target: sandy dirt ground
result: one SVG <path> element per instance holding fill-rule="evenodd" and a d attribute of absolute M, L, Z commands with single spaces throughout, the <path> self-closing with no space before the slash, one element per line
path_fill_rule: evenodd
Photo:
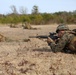
<path fill-rule="evenodd" d="M 30 38 L 29 37 L 29 36 L 42 35 L 49 35 L 49 32 L 55 32 L 55 30 L 57 26 L 58 25 L 34 25 L 31 27 L 36 28 L 38 29 L 36 30 L 31 30 L 20 28 L 11 28 L 7 26 L 0 26 L 0 33 L 6 37 L 9 38 L 8 40 L 4 42 L 0 42 L 0 75 L 76 75 L 76 54 L 68 54 L 59 52 L 57 53 L 53 53 L 45 40 L 47 39 Z M 74 29 L 76 29 L 76 25 L 68 25 L 71 30 Z M 24 41 L 27 40 L 27 42 Z"/>

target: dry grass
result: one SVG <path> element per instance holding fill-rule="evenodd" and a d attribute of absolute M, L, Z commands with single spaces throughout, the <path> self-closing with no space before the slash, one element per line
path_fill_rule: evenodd
<path fill-rule="evenodd" d="M 53 53 L 50 48 L 47 44 L 45 40 L 40 39 L 36 38 L 29 38 L 31 39 L 29 41 L 25 42 L 28 38 L 29 39 L 28 37 L 32 35 L 38 35 L 36 34 L 41 35 L 41 34 L 44 35 L 49 34 L 49 32 L 53 32 L 57 26 L 58 25 L 39 25 L 41 26 L 37 25 L 39 26 L 32 26 L 39 29 L 35 30 L 30 30 L 19 28 L 2 27 L 0 27 L 0 32 L 5 36 L 10 39 L 14 40 L 13 42 L 9 41 L 11 42 L 0 42 L 0 75 L 76 75 L 76 54 L 68 54 L 59 52 L 57 53 Z M 70 29 L 72 29 L 76 28 L 76 25 L 69 25 Z"/>

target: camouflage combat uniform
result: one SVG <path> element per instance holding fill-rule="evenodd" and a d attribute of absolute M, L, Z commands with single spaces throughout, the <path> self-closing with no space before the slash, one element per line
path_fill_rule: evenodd
<path fill-rule="evenodd" d="M 60 38 L 58 43 L 57 44 L 54 42 L 50 43 L 50 48 L 51 46 L 52 51 L 56 52 L 63 51 L 64 48 L 68 46 L 69 43 L 70 45 L 70 41 L 73 39 L 74 35 L 74 34 L 69 33 L 65 31 L 65 32 L 61 38 Z"/>

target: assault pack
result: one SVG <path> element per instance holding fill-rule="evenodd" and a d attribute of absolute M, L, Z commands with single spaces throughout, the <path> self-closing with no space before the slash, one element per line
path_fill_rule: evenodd
<path fill-rule="evenodd" d="M 75 54 L 76 50 L 76 29 L 74 29 L 70 32 L 73 34 L 74 34 L 74 36 L 69 45 L 65 48 L 64 49 L 65 52 L 74 52 Z"/>
<path fill-rule="evenodd" d="M 72 33 L 75 35 L 71 41 L 71 43 L 69 45 L 69 49 L 74 50 L 72 51 L 76 51 L 76 29 L 71 30 L 75 33 Z"/>

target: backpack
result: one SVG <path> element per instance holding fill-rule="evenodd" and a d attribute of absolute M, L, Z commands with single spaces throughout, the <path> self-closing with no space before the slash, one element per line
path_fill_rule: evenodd
<path fill-rule="evenodd" d="M 73 51 L 76 51 L 76 29 L 71 30 L 75 33 L 71 33 L 75 35 L 74 36 L 69 45 L 68 48 Z"/>
<path fill-rule="evenodd" d="M 76 34 L 71 41 L 68 47 L 70 50 L 75 51 L 76 51 Z"/>

